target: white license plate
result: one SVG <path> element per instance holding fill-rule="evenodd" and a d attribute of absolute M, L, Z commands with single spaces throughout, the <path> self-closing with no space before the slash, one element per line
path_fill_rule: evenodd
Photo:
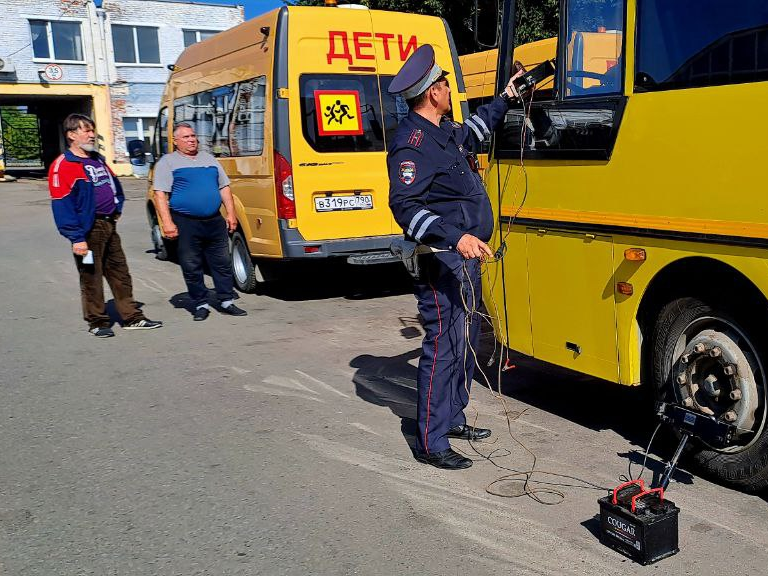
<path fill-rule="evenodd" d="M 372 195 L 364 195 L 319 197 L 314 197 L 315 207 L 316 211 L 321 212 L 335 211 L 358 210 L 373 209 Z"/>

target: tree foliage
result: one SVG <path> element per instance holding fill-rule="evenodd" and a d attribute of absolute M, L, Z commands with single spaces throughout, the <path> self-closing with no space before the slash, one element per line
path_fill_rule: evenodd
<path fill-rule="evenodd" d="M 444 18 L 450 26 L 459 54 L 465 54 L 486 49 L 478 44 L 475 39 L 474 22 L 475 0 L 357 0 L 372 9 L 387 10 L 438 16 Z M 516 45 L 557 35 L 559 0 L 517 0 L 518 11 Z M 294 3 L 298 5 L 324 5 L 324 0 L 299 0 Z M 483 25 L 492 25 L 493 18 L 484 17 Z M 500 26 L 501 15 L 499 14 L 498 21 Z"/>

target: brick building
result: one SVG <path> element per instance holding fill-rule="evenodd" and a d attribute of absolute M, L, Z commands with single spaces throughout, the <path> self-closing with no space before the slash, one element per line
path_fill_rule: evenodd
<path fill-rule="evenodd" d="M 97 123 L 101 150 L 118 174 L 129 174 L 131 169 L 126 150 L 127 142 L 137 139 L 149 143 L 168 70 L 186 46 L 217 32 L 241 23 L 244 19 L 242 7 L 190 0 L 58 0 L 0 0 L 0 10 L 3 14 L 3 42 L 0 48 L 0 170 L 44 170 L 65 146 L 59 127 L 64 117 L 71 112 L 82 112 L 93 116 Z"/>

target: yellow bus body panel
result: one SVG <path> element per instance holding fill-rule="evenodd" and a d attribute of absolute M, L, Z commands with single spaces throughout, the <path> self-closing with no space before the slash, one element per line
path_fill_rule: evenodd
<path fill-rule="evenodd" d="M 765 143 L 747 135 L 748 145 L 738 145 L 717 114 L 728 101 L 740 103 L 729 107 L 727 126 L 749 126 L 749 134 L 760 135 L 768 132 L 768 116 L 757 113 L 768 99 L 768 81 L 668 91 L 630 94 L 610 161 L 525 160 L 528 190 L 524 206 L 520 206 L 524 194 L 519 160 L 504 160 L 491 166 L 486 182 L 495 211 L 499 210 L 497 181 L 502 182 L 501 216 L 540 221 L 543 225 L 510 226 L 502 280 L 501 264 L 489 264 L 483 287 L 486 298 L 502 303 L 506 294 L 507 316 L 502 308 L 497 336 L 503 341 L 509 332 L 509 346 L 528 355 L 622 384 L 640 384 L 641 337 L 636 318 L 642 297 L 652 280 L 669 264 L 694 256 L 724 263 L 745 276 L 763 294 L 768 294 L 768 249 L 711 241 L 691 241 L 599 232 L 609 227 L 762 239 L 768 238 L 768 209 L 762 195 L 765 186 L 759 169 L 766 155 Z M 639 264 L 624 260 L 625 248 L 645 248 L 648 260 Z M 572 338 L 580 337 L 583 353 L 571 359 L 565 344 Z M 634 290 L 632 297 L 616 293 L 616 282 L 631 282 Z M 492 245 L 497 247 L 509 224 L 500 223 Z M 580 261 L 595 277 L 586 282 L 576 265 Z M 607 366 L 604 352 L 615 346 L 615 365 Z M 578 224 L 580 232 L 558 228 L 556 222 Z M 591 334 L 579 333 L 579 320 L 587 318 Z M 537 235 L 557 238 L 556 245 L 544 246 Z M 629 35 L 626 63 L 634 62 Z M 607 309 L 614 305 L 613 325 Z M 584 239 L 590 233 L 597 239 Z"/>

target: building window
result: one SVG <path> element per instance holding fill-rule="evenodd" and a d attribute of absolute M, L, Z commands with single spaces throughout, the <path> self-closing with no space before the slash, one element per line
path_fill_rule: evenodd
<path fill-rule="evenodd" d="M 80 22 L 60 21 L 29 20 L 34 57 L 39 59 L 84 62 Z"/>
<path fill-rule="evenodd" d="M 199 42 L 208 38 L 218 33 L 218 31 L 202 30 L 183 30 L 184 47 L 187 47 L 195 43 Z"/>
<path fill-rule="evenodd" d="M 113 43 L 116 63 L 156 64 L 160 64 L 160 57 L 158 35 L 158 29 L 154 27 L 120 25 L 112 24 L 112 31 Z"/>
<path fill-rule="evenodd" d="M 144 142 L 144 147 L 143 149 L 145 153 L 151 151 L 151 137 L 154 132 L 156 119 L 151 117 L 123 117 L 123 125 L 126 148 L 127 151 L 130 141 L 139 140 Z"/>

